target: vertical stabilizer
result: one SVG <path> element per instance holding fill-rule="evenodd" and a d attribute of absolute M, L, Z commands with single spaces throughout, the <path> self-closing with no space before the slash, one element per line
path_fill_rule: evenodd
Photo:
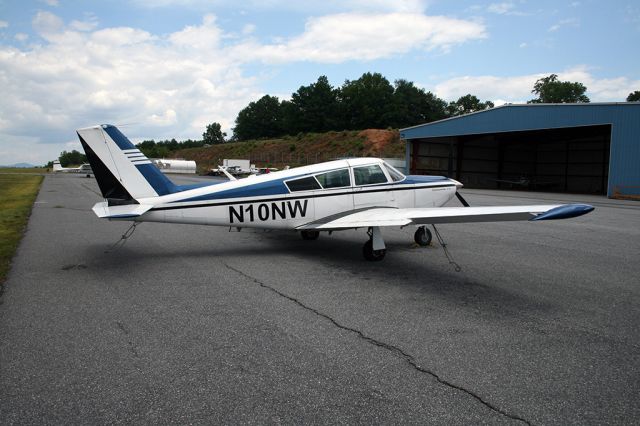
<path fill-rule="evenodd" d="M 155 197 L 176 192 L 176 186 L 138 149 L 113 125 L 101 125 L 77 130 L 79 137 L 103 196 L 112 204 L 134 204 L 141 198 Z"/>

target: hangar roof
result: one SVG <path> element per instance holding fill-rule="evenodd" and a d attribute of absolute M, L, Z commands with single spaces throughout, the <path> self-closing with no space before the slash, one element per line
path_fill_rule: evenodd
<path fill-rule="evenodd" d="M 426 138 L 475 134 L 548 129 L 609 124 L 616 126 L 622 124 L 633 127 L 634 133 L 640 133 L 640 102 L 626 102 L 622 103 L 585 103 L 563 104 L 508 104 L 486 110 L 411 127 L 399 130 L 402 139 Z"/>

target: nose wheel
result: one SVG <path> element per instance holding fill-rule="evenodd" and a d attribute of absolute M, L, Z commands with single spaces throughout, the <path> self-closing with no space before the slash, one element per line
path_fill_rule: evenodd
<path fill-rule="evenodd" d="M 422 227 L 418 227 L 414 235 L 414 240 L 418 245 L 423 246 L 427 246 L 431 243 L 432 239 L 432 234 L 429 229 L 425 226 L 420 226 Z"/>

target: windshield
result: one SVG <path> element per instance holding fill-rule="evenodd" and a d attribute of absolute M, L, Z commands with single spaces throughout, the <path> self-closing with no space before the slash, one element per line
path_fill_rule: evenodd
<path fill-rule="evenodd" d="M 385 162 L 384 165 L 393 181 L 395 182 L 403 180 L 405 177 L 404 175 L 392 166 Z"/>

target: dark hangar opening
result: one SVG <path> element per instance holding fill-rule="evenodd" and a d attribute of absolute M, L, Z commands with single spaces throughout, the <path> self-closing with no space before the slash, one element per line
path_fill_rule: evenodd
<path fill-rule="evenodd" d="M 460 181 L 468 188 L 515 189 L 538 191 L 603 194 L 607 193 L 609 158 L 611 135 L 611 124 L 579 127 L 496 133 L 417 139 L 412 140 L 411 155 L 411 173 L 449 176 Z"/>

